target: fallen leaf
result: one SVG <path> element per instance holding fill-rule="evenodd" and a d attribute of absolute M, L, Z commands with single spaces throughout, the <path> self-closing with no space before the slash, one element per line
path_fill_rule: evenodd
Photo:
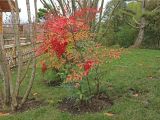
<path fill-rule="evenodd" d="M 104 115 L 111 117 L 115 114 L 112 113 L 104 113 Z"/>
<path fill-rule="evenodd" d="M 34 96 L 38 95 L 38 93 L 33 93 L 33 97 Z"/>
<path fill-rule="evenodd" d="M 148 76 L 149 79 L 153 79 L 153 76 Z"/>
<path fill-rule="evenodd" d="M 140 94 L 137 93 L 133 94 L 134 97 L 138 97 L 139 95 Z"/>
<path fill-rule="evenodd" d="M 10 114 L 8 113 L 4 113 L 0 112 L 0 116 L 6 116 Z"/>

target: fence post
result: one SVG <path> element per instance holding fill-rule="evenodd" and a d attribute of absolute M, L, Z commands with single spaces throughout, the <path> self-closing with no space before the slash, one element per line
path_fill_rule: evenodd
<path fill-rule="evenodd" d="M 2 49 L 4 49 L 4 45 L 3 34 L 3 14 L 1 8 L 0 10 L 0 38 L 1 36 L 0 40 Z"/>

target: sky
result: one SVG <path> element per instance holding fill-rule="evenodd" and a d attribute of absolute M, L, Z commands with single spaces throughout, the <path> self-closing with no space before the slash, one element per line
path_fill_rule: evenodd
<path fill-rule="evenodd" d="M 27 20 L 27 13 L 26 0 L 18 0 L 18 3 L 20 10 L 21 8 L 20 17 L 21 22 L 26 22 Z M 31 11 L 35 11 L 34 6 L 34 5 L 34 0 L 31 0 L 30 0 L 30 4 L 31 8 Z M 41 8 L 43 8 L 43 6 L 40 1 L 41 0 L 37 0 L 37 5 L 38 9 Z M 34 16 L 34 12 L 32 12 L 32 19 Z M 32 1 L 33 1 L 32 3 L 31 1 Z"/>
<path fill-rule="evenodd" d="M 27 22 L 27 11 L 26 4 L 26 0 L 18 0 L 18 4 L 20 9 L 21 9 L 20 16 L 21 23 L 23 23 Z M 33 11 L 32 14 L 32 18 L 34 18 L 34 10 L 35 12 L 34 7 L 34 0 L 30 0 L 31 11 Z M 41 8 L 43 8 L 43 6 L 40 1 L 41 0 L 37 0 L 37 5 L 38 9 Z M 105 0 L 105 4 L 109 1 L 111 0 Z M 9 13 L 5 14 L 5 16 L 9 15 L 7 14 Z"/>

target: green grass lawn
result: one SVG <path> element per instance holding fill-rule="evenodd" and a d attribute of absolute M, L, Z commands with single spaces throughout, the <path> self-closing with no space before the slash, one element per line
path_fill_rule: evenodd
<path fill-rule="evenodd" d="M 106 109 L 106 110 L 99 113 L 88 113 L 80 115 L 73 115 L 69 113 L 65 112 L 61 112 L 61 111 L 57 109 L 57 103 L 66 96 L 70 96 L 72 94 L 70 90 L 65 86 L 55 87 L 49 87 L 45 85 L 42 81 L 42 77 L 39 69 L 37 72 L 36 78 L 33 89 L 31 94 L 38 93 L 36 97 L 38 99 L 44 100 L 50 103 L 46 106 L 45 106 L 32 110 L 4 117 L 0 117 L 0 120 L 160 120 L 160 51 L 156 50 L 150 50 L 136 49 L 138 50 L 131 49 L 126 51 L 122 56 L 120 60 L 114 60 L 110 66 L 110 71 L 106 73 L 105 77 L 102 81 L 103 85 L 103 89 L 106 90 L 109 96 L 114 99 L 114 105 L 110 108 Z M 52 76 L 50 72 L 46 77 L 47 79 L 51 79 Z M 104 113 L 114 113 L 114 115 L 109 117 Z M 108 69 L 108 67 L 106 64 L 105 68 Z"/>

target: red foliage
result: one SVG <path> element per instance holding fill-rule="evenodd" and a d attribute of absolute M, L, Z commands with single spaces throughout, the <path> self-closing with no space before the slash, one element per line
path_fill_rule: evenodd
<path fill-rule="evenodd" d="M 66 49 L 69 43 L 72 42 L 76 42 L 72 40 L 74 39 L 74 36 L 75 34 L 83 31 L 89 31 L 90 29 L 90 22 L 92 22 L 95 18 L 97 12 L 99 12 L 96 9 L 92 8 L 84 8 L 86 9 L 81 9 L 76 11 L 73 16 L 57 16 L 52 14 L 48 14 L 46 17 L 46 19 L 43 26 L 44 30 L 44 32 L 41 36 L 40 35 L 38 40 L 41 40 L 42 44 L 40 46 L 36 51 L 36 56 L 39 56 L 46 53 L 49 53 L 50 57 L 54 57 L 52 56 L 55 55 L 61 60 L 62 55 L 66 52 Z M 84 75 L 82 75 L 74 74 L 72 77 L 81 80 L 83 76 L 87 76 L 90 70 L 94 63 L 93 61 L 89 60 L 84 64 L 84 71 L 85 69 Z M 45 73 L 47 69 L 47 65 L 44 63 L 46 62 L 42 62 L 42 72 Z M 69 78 L 67 79 L 71 79 L 71 77 L 67 77 Z"/>
<path fill-rule="evenodd" d="M 47 70 L 47 66 L 45 62 L 43 60 L 41 64 L 42 65 L 42 69 L 41 67 L 42 71 L 43 75 Z"/>
<path fill-rule="evenodd" d="M 68 43 L 67 41 L 60 41 L 56 39 L 55 39 L 51 41 L 51 45 L 53 46 L 51 46 L 53 51 L 55 51 L 59 59 L 65 51 Z"/>
<path fill-rule="evenodd" d="M 94 65 L 94 61 L 93 60 L 89 60 L 85 62 L 84 67 L 84 76 L 87 76 L 88 75 L 90 70 L 93 66 Z"/>
<path fill-rule="evenodd" d="M 83 9 L 76 11 L 74 15 L 72 16 L 67 17 L 63 16 L 56 16 L 51 14 L 46 17 L 47 18 L 45 22 L 44 27 L 45 32 L 44 35 L 42 35 L 40 39 L 42 40 L 42 44 L 36 51 L 36 56 L 38 56 L 47 52 L 51 52 L 52 54 L 56 53 L 57 57 L 60 58 L 65 51 L 69 41 L 68 38 L 68 34 L 71 33 L 75 33 L 79 31 L 85 30 L 89 30 L 89 26 L 88 22 L 93 20 L 93 17 L 94 19 L 97 12 L 97 10 L 93 8 L 85 8 L 87 9 Z M 88 16 L 87 14 L 88 12 Z M 87 15 L 87 19 L 86 17 Z"/>
<path fill-rule="evenodd" d="M 109 52 L 109 56 L 110 58 L 119 59 L 121 55 L 121 50 L 117 50 L 111 49 Z"/>

